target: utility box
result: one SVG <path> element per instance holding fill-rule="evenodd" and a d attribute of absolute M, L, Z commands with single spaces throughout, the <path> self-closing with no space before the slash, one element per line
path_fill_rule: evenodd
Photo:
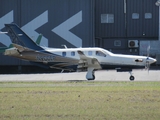
<path fill-rule="evenodd" d="M 128 47 L 131 48 L 138 48 L 139 46 L 139 41 L 137 40 L 128 40 Z"/>

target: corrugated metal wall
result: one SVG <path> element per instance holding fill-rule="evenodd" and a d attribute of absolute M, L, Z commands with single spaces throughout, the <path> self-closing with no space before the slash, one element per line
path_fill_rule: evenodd
<path fill-rule="evenodd" d="M 41 32 L 43 36 L 41 44 L 42 46 L 57 47 L 61 48 L 63 44 L 67 45 L 67 47 L 90 47 L 94 45 L 94 0 L 46 0 L 48 1 L 42 0 L 13 0 L 15 1 L 7 0 L 1 0 L 0 9 L 0 29 L 4 30 L 3 29 L 5 23 L 9 23 L 14 22 L 18 24 L 31 38 L 35 40 Z M 24 65 L 29 64 L 29 63 L 9 57 L 9 60 L 7 56 L 0 55 L 0 65 Z M 6 46 L 9 46 L 11 43 L 10 38 L 5 35 L 0 35 L 0 39 L 4 39 L 0 42 Z"/>
<path fill-rule="evenodd" d="M 139 54 L 139 48 L 131 49 L 128 46 L 128 40 L 158 40 L 159 13 L 159 9 L 160 8 L 155 5 L 156 0 L 96 0 L 95 21 L 96 21 L 95 28 L 95 38 L 96 45 L 110 50 L 115 53 L 134 54 Z"/>
<path fill-rule="evenodd" d="M 137 50 L 133 53 L 128 49 L 128 40 L 132 39 L 141 40 L 141 39 L 148 40 L 154 40 L 158 38 L 159 11 L 159 7 L 155 6 L 155 2 L 158 0 L 46 0 L 13 0 L 15 1 L 7 0 L 1 0 L 0 5 L 0 29 L 4 29 L 4 23 L 9 23 L 14 22 L 18 24 L 32 39 L 36 40 L 38 36 L 42 32 L 43 36 L 41 44 L 43 46 L 56 47 L 62 47 L 61 45 L 65 44 L 69 47 L 79 47 L 81 46 L 86 47 L 97 46 L 112 50 L 114 52 L 135 54 L 139 53 Z M 30 63 L 0 55 L 0 65 L 27 65 Z M 9 38 L 5 35 L 0 35 L 0 39 L 1 43 L 5 46 L 9 46 L 11 42 Z"/>
<path fill-rule="evenodd" d="M 96 22 L 95 29 L 97 38 L 106 38 L 110 39 L 117 38 L 136 38 L 149 39 L 153 40 L 158 38 L 158 34 L 159 14 L 159 9 L 155 4 L 156 0 L 101 0 L 97 0 L 96 3 L 96 19 L 95 17 Z M 111 22 L 110 19 L 114 19 Z"/>
<path fill-rule="evenodd" d="M 124 37 L 126 36 L 125 31 L 125 22 L 124 5 L 124 0 L 96 0 L 96 11 L 95 9 L 96 13 L 95 13 L 96 15 L 95 20 L 96 22 L 95 27 L 96 27 L 95 29 L 96 37 L 110 38 L 111 37 L 115 38 L 118 37 Z M 113 22 L 109 23 L 109 20 L 108 23 L 102 21 L 103 17 L 102 15 L 104 15 L 106 15 L 107 16 L 106 17 L 110 17 L 106 14 L 110 15 L 114 15 Z M 104 20 L 105 18 L 105 16 L 104 16 Z"/>
<path fill-rule="evenodd" d="M 148 39 L 153 40 L 158 38 L 158 29 L 159 19 L 158 12 L 159 14 L 159 9 L 155 4 L 156 0 L 127 0 L 127 33 L 127 37 L 135 37 L 144 39 Z M 137 16 L 137 18 L 133 18 Z"/>

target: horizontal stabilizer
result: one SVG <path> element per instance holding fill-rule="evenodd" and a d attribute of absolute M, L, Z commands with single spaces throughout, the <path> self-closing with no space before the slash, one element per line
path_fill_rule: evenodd
<path fill-rule="evenodd" d="M 20 52 L 27 51 L 36 51 L 31 49 L 15 44 L 12 44 L 13 47 L 11 48 L 6 49 L 4 53 L 4 55 L 17 55 L 22 53 Z"/>
<path fill-rule="evenodd" d="M 16 44 L 12 44 L 13 46 L 14 47 L 18 49 L 20 51 L 18 52 L 29 51 L 36 51 L 31 49 L 30 49 L 26 47 L 21 46 Z"/>

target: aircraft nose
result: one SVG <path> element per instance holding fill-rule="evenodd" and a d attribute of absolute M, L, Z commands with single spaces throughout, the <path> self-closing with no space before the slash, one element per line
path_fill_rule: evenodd
<path fill-rule="evenodd" d="M 157 62 L 157 60 L 155 59 L 153 59 L 153 63 Z"/>
<path fill-rule="evenodd" d="M 155 63 L 157 60 L 153 58 L 149 57 L 148 56 L 147 61 L 149 61 L 150 64 Z"/>

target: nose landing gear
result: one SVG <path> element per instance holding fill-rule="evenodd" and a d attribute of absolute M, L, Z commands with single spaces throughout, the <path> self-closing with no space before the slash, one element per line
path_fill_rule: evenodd
<path fill-rule="evenodd" d="M 129 79 L 131 80 L 129 81 L 134 81 L 135 77 L 131 75 Z"/>
<path fill-rule="evenodd" d="M 131 71 L 129 72 L 130 74 L 130 78 L 129 76 L 130 81 L 134 81 L 135 77 L 133 76 Z"/>

